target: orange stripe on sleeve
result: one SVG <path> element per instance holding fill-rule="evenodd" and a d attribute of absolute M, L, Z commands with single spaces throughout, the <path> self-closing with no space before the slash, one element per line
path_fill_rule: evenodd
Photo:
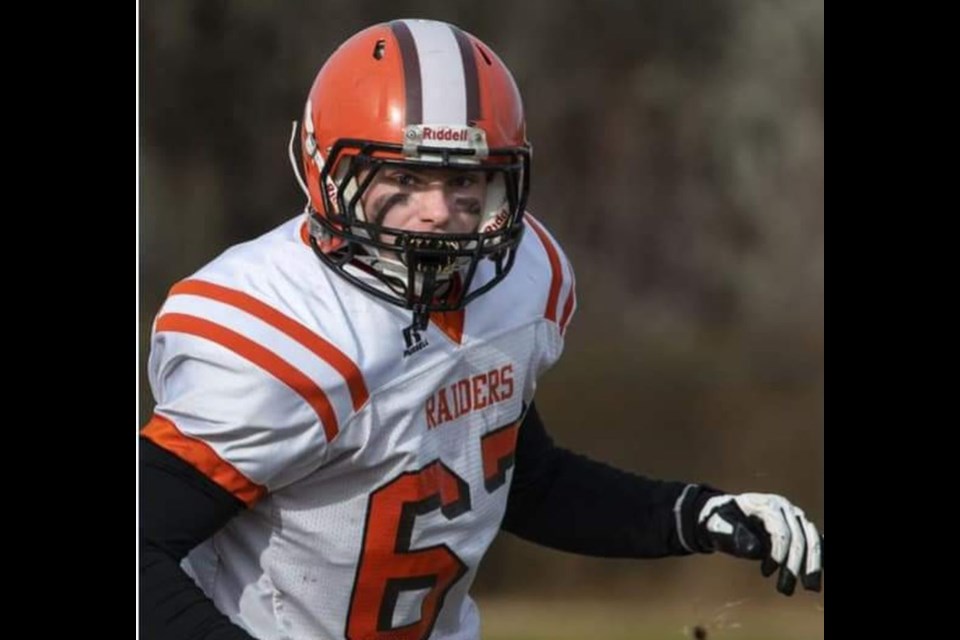
<path fill-rule="evenodd" d="M 199 280 L 187 280 L 174 285 L 169 295 L 187 294 L 200 296 L 227 304 L 246 312 L 269 324 L 293 339 L 332 366 L 347 382 L 354 410 L 359 410 L 367 400 L 369 395 L 362 375 L 355 363 L 333 345 L 297 321 L 287 316 L 259 300 L 241 291 Z"/>
<path fill-rule="evenodd" d="M 339 431 L 336 415 L 325 393 L 313 381 L 292 365 L 264 347 L 226 327 L 198 317 L 176 313 L 163 314 L 157 321 L 156 332 L 176 332 L 194 335 L 214 342 L 229 349 L 263 369 L 284 383 L 300 395 L 314 409 L 321 421 L 328 441 L 332 441 Z"/>
<path fill-rule="evenodd" d="M 169 451 L 190 464 L 214 482 L 244 502 L 249 508 L 266 493 L 265 487 L 252 482 L 232 465 L 220 457 L 210 446 L 198 439 L 184 435 L 169 419 L 154 414 L 149 423 L 142 429 L 141 434 L 159 446 Z"/>
<path fill-rule="evenodd" d="M 528 213 L 525 216 L 525 220 L 535 232 L 546 251 L 550 265 L 552 277 L 546 309 L 545 316 L 548 320 L 556 322 L 557 316 L 557 307 L 562 281 L 562 271 L 558 252 L 553 243 L 540 223 Z"/>

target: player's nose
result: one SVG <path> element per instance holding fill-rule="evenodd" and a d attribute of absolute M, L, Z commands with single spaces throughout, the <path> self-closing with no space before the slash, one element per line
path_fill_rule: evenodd
<path fill-rule="evenodd" d="M 416 201 L 418 220 L 427 227 L 425 231 L 443 231 L 447 229 L 452 216 L 452 203 L 443 189 L 437 185 L 417 193 Z"/>

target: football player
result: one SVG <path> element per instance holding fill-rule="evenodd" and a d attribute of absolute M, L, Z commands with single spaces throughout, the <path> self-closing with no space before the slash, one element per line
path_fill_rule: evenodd
<path fill-rule="evenodd" d="M 306 102 L 299 140 L 306 211 L 263 236 L 229 249 L 173 288 L 154 321 L 148 366 L 156 413 L 141 432 L 141 632 L 143 638 L 476 639 L 480 635 L 477 608 L 468 593 L 480 561 L 500 529 L 547 547 L 593 556 L 648 558 L 719 551 L 761 561 L 765 575 L 780 569 L 776 588 L 789 595 L 798 581 L 807 589 L 820 590 L 821 537 L 803 511 L 781 496 L 753 493 L 735 495 L 694 483 L 655 480 L 616 469 L 554 445 L 535 405 L 538 378 L 559 359 L 576 303 L 574 269 L 545 224 L 525 211 L 532 161 L 520 95 L 508 68 L 486 44 L 451 24 L 424 20 L 399 20 L 367 28 L 346 41 L 319 70 Z"/>

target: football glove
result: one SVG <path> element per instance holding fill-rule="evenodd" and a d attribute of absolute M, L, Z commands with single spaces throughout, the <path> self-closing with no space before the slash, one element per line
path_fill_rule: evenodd
<path fill-rule="evenodd" d="M 819 592 L 821 588 L 821 577 L 823 566 L 823 540 L 814 524 L 809 521 L 802 510 L 783 497 L 775 494 L 745 493 L 736 495 L 724 494 L 711 497 L 704 504 L 697 518 L 697 536 L 701 546 L 710 550 L 717 550 L 737 557 L 761 560 L 761 572 L 766 578 L 780 568 L 777 590 L 786 595 L 793 595 L 798 575 L 804 588 Z"/>

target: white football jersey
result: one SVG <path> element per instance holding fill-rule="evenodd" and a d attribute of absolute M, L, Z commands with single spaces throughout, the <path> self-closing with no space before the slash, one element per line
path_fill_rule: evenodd
<path fill-rule="evenodd" d="M 434 314 L 426 331 L 411 331 L 412 312 L 369 296 L 321 264 L 305 240 L 305 216 L 298 216 L 258 239 L 231 248 L 172 289 L 154 323 L 148 372 L 157 408 L 143 435 L 180 456 L 250 506 L 189 556 L 183 565 L 219 609 L 254 636 L 263 640 L 332 638 L 409 640 L 425 638 L 471 640 L 481 637 L 477 610 L 468 593 L 480 561 L 498 531 L 506 507 L 519 421 L 534 396 L 538 377 L 561 356 L 564 331 L 576 306 L 573 271 L 556 241 L 531 215 L 511 273 L 499 284 L 458 313 Z M 478 267 L 477 286 L 492 277 L 493 263 L 486 261 Z"/>

